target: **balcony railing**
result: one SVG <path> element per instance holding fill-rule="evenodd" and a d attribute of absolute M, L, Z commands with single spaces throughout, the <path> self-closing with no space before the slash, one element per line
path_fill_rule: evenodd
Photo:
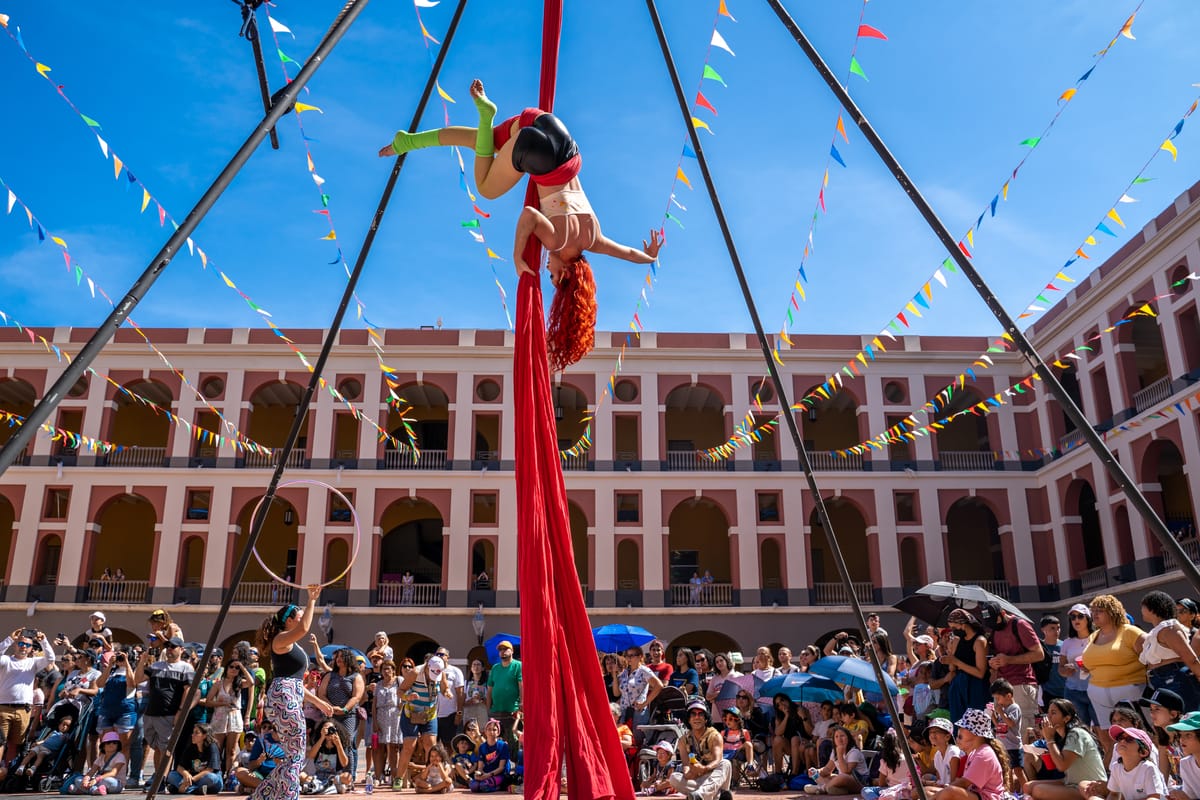
<path fill-rule="evenodd" d="M 833 452 L 815 451 L 808 454 L 814 470 L 827 471 L 861 471 L 863 466 L 862 455 L 850 453 L 843 457 Z"/>
<path fill-rule="evenodd" d="M 725 460 L 713 460 L 702 457 L 698 451 L 692 450 L 667 450 L 666 468 L 670 471 L 725 471 L 727 467 Z"/>
<path fill-rule="evenodd" d="M 147 602 L 147 593 L 149 586 L 149 580 L 90 580 L 88 584 L 88 603 L 129 603 L 140 604 Z"/>
<path fill-rule="evenodd" d="M 1190 560 L 1195 564 L 1200 564 L 1200 539 L 1193 538 L 1179 541 Z M 1164 551 L 1164 570 L 1171 570 L 1178 569 L 1179 565 L 1174 555 L 1171 551 Z"/>
<path fill-rule="evenodd" d="M 1083 433 L 1077 429 L 1066 434 L 1059 439 L 1058 445 L 1058 449 L 1063 452 L 1076 448 L 1083 444 L 1084 440 Z"/>
<path fill-rule="evenodd" d="M 842 582 L 818 582 L 813 584 L 815 605 L 830 606 L 851 605 L 850 597 Z M 873 585 L 869 582 L 856 582 L 852 584 L 854 592 L 860 603 L 869 604 L 874 602 Z"/>
<path fill-rule="evenodd" d="M 1171 380 L 1169 376 L 1164 376 L 1143 389 L 1134 393 L 1133 398 L 1135 409 L 1139 413 L 1166 401 L 1171 396 Z"/>
<path fill-rule="evenodd" d="M 415 583 L 406 587 L 399 582 L 382 582 L 378 584 L 377 606 L 439 606 L 441 601 L 441 588 L 439 584 L 433 583 Z"/>
<path fill-rule="evenodd" d="M 995 454 L 990 451 L 940 451 L 939 458 L 943 470 L 966 471 L 984 471 L 994 469 L 996 461 Z"/>
<path fill-rule="evenodd" d="M 1109 582 L 1108 579 L 1108 571 L 1107 567 L 1102 566 L 1084 570 L 1080 574 L 1081 592 L 1086 593 L 1107 587 Z"/>
<path fill-rule="evenodd" d="M 243 581 L 236 588 L 232 603 L 236 605 L 280 605 L 296 601 L 299 596 L 298 590 L 281 585 L 273 581 L 263 581 L 257 582 Z"/>
<path fill-rule="evenodd" d="M 131 447 L 109 453 L 100 461 L 104 466 L 115 467 L 162 468 L 166 455 L 166 447 Z"/>
<path fill-rule="evenodd" d="M 733 585 L 729 583 L 706 583 L 701 585 L 685 584 L 670 584 L 671 606 L 733 606 Z"/>
<path fill-rule="evenodd" d="M 1001 580 L 970 580 L 963 583 L 975 585 L 997 596 L 1005 599 L 1009 599 L 1009 586 L 1008 582 Z"/>
<path fill-rule="evenodd" d="M 588 469 L 588 457 L 587 452 L 583 452 L 572 455 L 561 455 L 562 470 L 566 471 L 584 471 Z"/>
<path fill-rule="evenodd" d="M 278 462 L 283 448 L 275 448 L 268 454 L 262 454 L 248 450 L 244 455 L 242 464 L 243 468 L 274 468 Z M 306 453 L 301 449 L 295 449 L 289 456 L 286 466 L 290 468 L 304 468 L 306 464 Z"/>
<path fill-rule="evenodd" d="M 388 469 L 419 470 L 438 470 L 445 469 L 447 464 L 447 450 L 421 450 L 414 458 L 414 453 L 409 450 L 385 450 L 383 468 Z"/>

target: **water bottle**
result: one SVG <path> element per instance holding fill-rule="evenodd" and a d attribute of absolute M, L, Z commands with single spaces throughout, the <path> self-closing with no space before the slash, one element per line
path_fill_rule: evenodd
<path fill-rule="evenodd" d="M 372 771 L 368 770 L 366 774 L 364 788 L 365 793 L 370 794 L 374 793 L 374 780 Z"/>

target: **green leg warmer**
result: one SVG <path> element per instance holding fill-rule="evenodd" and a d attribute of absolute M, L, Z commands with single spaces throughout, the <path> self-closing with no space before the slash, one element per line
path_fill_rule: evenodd
<path fill-rule="evenodd" d="M 478 157 L 489 158 L 493 156 L 495 151 L 492 127 L 497 108 L 492 102 L 485 97 L 477 97 L 473 98 L 479 114 L 475 153 Z"/>
<path fill-rule="evenodd" d="M 394 149 L 398 155 L 414 150 L 437 146 L 439 142 L 437 129 L 413 133 L 403 131 L 397 132 L 392 143 Z"/>

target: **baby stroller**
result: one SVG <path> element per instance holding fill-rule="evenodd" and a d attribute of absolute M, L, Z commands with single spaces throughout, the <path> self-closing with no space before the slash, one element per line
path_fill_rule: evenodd
<path fill-rule="evenodd" d="M 9 777 L 2 788 L 6 791 L 24 791 L 55 792 L 60 790 L 73 771 L 73 766 L 79 754 L 84 750 L 94 711 L 90 704 L 81 710 L 71 703 L 59 703 L 50 709 L 38 730 L 30 733 L 32 738 L 27 740 L 26 752 L 48 733 L 56 730 L 63 717 L 68 716 L 74 720 L 66 741 L 57 753 L 46 757 L 35 771 L 31 771 L 23 775 L 16 775 L 12 772 L 22 759 L 15 760 L 9 767 Z"/>
<path fill-rule="evenodd" d="M 661 689 L 650 705 L 650 723 L 639 726 L 637 734 L 640 739 L 637 757 L 637 779 L 639 784 L 651 775 L 656 764 L 655 745 L 661 742 L 667 742 L 673 745 L 686 733 L 686 726 L 675 716 L 686 708 L 688 698 L 680 688 L 668 686 Z"/>

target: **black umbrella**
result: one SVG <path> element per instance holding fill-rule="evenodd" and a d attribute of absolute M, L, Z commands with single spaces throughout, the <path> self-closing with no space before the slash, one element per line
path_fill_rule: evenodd
<path fill-rule="evenodd" d="M 923 587 L 915 593 L 896 603 L 894 607 L 920 619 L 941 627 L 946 626 L 948 614 L 955 608 L 961 608 L 974 613 L 981 603 L 988 602 L 995 603 L 1008 613 L 1032 622 L 1028 616 L 1009 601 L 975 585 L 962 585 L 944 581 L 936 581 Z"/>

